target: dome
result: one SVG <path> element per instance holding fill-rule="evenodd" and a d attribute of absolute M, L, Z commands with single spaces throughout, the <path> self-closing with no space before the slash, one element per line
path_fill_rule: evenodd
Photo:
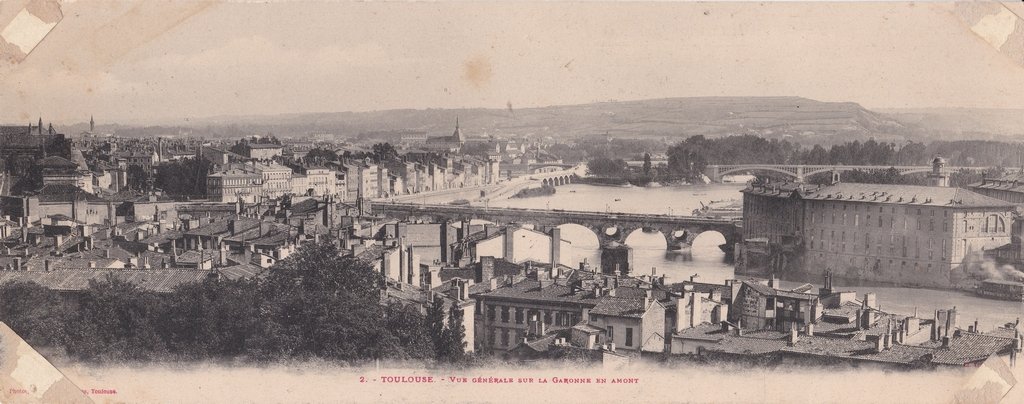
<path fill-rule="evenodd" d="M 947 160 L 940 156 L 936 156 L 932 163 L 934 165 L 945 165 Z"/>

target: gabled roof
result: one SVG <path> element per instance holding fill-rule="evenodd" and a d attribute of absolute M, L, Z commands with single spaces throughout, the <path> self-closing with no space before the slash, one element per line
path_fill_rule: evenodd
<path fill-rule="evenodd" d="M 652 306 L 659 303 L 655 299 L 633 298 L 625 298 L 605 296 L 600 298 L 595 306 L 590 310 L 590 314 L 608 316 L 638 318 L 643 317 Z"/>

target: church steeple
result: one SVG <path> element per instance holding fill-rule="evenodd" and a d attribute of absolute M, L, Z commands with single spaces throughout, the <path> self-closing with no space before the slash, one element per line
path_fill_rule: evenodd
<path fill-rule="evenodd" d="M 460 129 L 458 115 L 456 118 L 455 126 L 455 130 L 452 136 L 452 141 L 455 142 L 462 143 L 463 141 Z"/>
<path fill-rule="evenodd" d="M 39 117 L 37 129 L 38 134 L 42 135 L 42 127 L 43 123 L 42 122 L 41 117 Z"/>
<path fill-rule="evenodd" d="M 94 130 L 95 122 L 93 117 L 91 114 L 90 119 L 90 133 L 93 133 L 95 129 Z"/>

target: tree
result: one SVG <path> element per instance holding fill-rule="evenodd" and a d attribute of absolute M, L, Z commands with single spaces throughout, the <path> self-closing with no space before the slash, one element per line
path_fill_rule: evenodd
<path fill-rule="evenodd" d="M 150 174 L 140 166 L 136 165 L 129 165 L 126 173 L 127 179 L 127 187 L 132 190 L 145 191 L 149 189 L 150 183 Z"/>
<path fill-rule="evenodd" d="M 263 283 L 261 290 L 264 298 L 260 303 L 260 311 L 265 317 L 253 346 L 253 354 L 259 357 L 317 357 L 342 360 L 362 360 L 393 356 L 378 341 L 391 340 L 392 336 L 385 326 L 383 306 L 379 303 L 384 279 L 366 263 L 351 257 L 342 257 L 338 248 L 332 241 L 325 240 L 316 244 L 308 243 L 296 253 L 276 263 Z"/>
<path fill-rule="evenodd" d="M 333 150 L 320 148 L 319 147 L 310 150 L 304 157 L 304 161 L 307 163 L 317 163 L 321 164 L 325 162 L 329 162 L 338 161 L 338 157 L 337 153 Z"/>
<path fill-rule="evenodd" d="M 589 173 L 597 176 L 621 178 L 628 175 L 628 167 L 626 162 L 621 159 L 614 159 L 602 157 L 590 159 L 587 165 Z"/>
<path fill-rule="evenodd" d="M 377 162 L 381 162 L 394 159 L 397 159 L 399 155 L 396 149 L 389 143 L 377 143 L 372 146 L 372 151 L 374 158 Z"/>
<path fill-rule="evenodd" d="M 244 353 L 251 337 L 257 331 L 257 323 L 260 319 L 258 308 L 259 297 L 257 282 L 246 280 L 221 280 L 209 279 L 203 282 L 180 285 L 166 298 L 166 308 L 160 320 L 160 331 L 170 350 L 184 358 L 207 359 L 212 357 L 231 358 Z"/>
<path fill-rule="evenodd" d="M 652 166 L 650 153 L 644 153 L 643 160 L 643 172 L 645 176 L 650 177 L 651 175 L 651 170 Z"/>
<path fill-rule="evenodd" d="M 142 290 L 134 285 L 113 276 L 109 276 L 105 281 L 90 280 L 89 286 L 82 294 L 78 309 L 72 314 L 66 330 L 65 347 L 69 355 L 81 360 L 115 361 L 128 360 L 152 360 L 160 357 L 167 351 L 157 330 L 157 319 L 162 309 L 161 302 L 154 293 Z"/>
<path fill-rule="evenodd" d="M 433 346 L 436 357 L 442 357 L 445 352 L 445 346 L 444 341 L 445 335 L 445 318 L 443 297 L 436 296 L 427 310 L 426 320 L 425 324 Z"/>
<path fill-rule="evenodd" d="M 0 287 L 0 318 L 31 345 L 48 346 L 58 344 L 64 337 L 63 327 L 69 310 L 56 291 L 51 290 L 32 282 L 9 282 Z"/>
<path fill-rule="evenodd" d="M 442 358 L 454 363 L 463 360 L 465 355 L 465 328 L 463 322 L 464 312 L 457 302 L 453 302 L 449 310 L 446 332 L 443 334 L 444 354 Z"/>
<path fill-rule="evenodd" d="M 169 195 L 176 196 L 183 196 L 206 197 L 206 178 L 213 169 L 212 162 L 205 159 L 189 158 L 162 164 L 157 171 L 154 181 L 156 187 Z"/>

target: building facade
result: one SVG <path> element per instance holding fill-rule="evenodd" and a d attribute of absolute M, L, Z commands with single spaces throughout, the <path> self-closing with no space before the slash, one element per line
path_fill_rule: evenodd
<path fill-rule="evenodd" d="M 972 258 L 984 252 L 1010 243 L 1014 206 L 1010 203 L 963 189 L 945 187 L 840 183 L 817 187 L 798 184 L 755 184 L 744 190 L 744 242 L 740 270 L 779 273 L 789 271 L 820 274 L 830 270 L 843 277 L 912 285 L 947 287 L 964 280 L 962 272 Z"/>

